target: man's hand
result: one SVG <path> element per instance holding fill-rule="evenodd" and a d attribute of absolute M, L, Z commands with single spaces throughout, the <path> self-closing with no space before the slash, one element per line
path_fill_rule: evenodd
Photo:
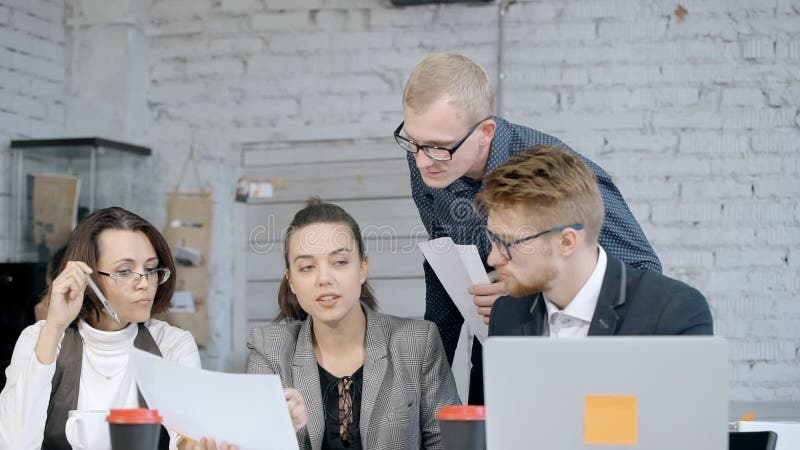
<path fill-rule="evenodd" d="M 496 271 L 493 271 L 488 274 L 491 282 L 490 284 L 478 284 L 469 286 L 469 293 L 474 296 L 474 302 L 476 306 L 477 313 L 483 316 L 484 323 L 488 326 L 492 307 L 497 298 L 507 294 L 505 283 Z"/>

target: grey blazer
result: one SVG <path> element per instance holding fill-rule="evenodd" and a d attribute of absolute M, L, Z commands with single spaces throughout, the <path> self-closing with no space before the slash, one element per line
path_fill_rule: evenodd
<path fill-rule="evenodd" d="M 375 312 L 365 307 L 367 319 L 366 347 L 363 377 L 360 429 L 363 448 L 395 450 L 441 449 L 440 429 L 434 416 L 442 406 L 460 404 L 454 379 L 435 325 L 427 321 L 399 318 Z M 249 353 L 247 373 L 279 374 L 284 387 L 294 387 L 300 391 L 305 402 L 308 418 L 307 426 L 297 432 L 300 449 L 321 449 L 325 422 L 318 368 L 311 336 L 312 321 L 310 317 L 303 321 L 282 321 L 252 330 L 248 340 Z"/>

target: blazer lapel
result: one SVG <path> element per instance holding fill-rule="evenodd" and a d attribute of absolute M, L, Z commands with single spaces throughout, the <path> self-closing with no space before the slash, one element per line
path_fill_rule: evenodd
<path fill-rule="evenodd" d="M 308 421 L 306 426 L 312 449 L 317 450 L 321 448 L 324 429 L 324 407 L 322 400 L 318 366 L 314 352 L 311 334 L 312 320 L 310 315 L 302 325 L 298 335 L 294 359 L 292 365 L 292 373 L 294 385 L 302 394 L 306 408 Z"/>
<path fill-rule="evenodd" d="M 531 315 L 528 321 L 522 324 L 521 335 L 526 336 L 543 336 L 544 320 L 546 313 L 546 308 L 541 293 L 536 293 L 530 311 L 529 309 Z"/>
<path fill-rule="evenodd" d="M 387 366 L 387 342 L 385 333 L 379 317 L 376 313 L 365 307 L 364 310 L 367 317 L 366 345 L 365 360 L 363 372 L 362 395 L 360 417 L 360 429 L 362 437 L 362 443 L 366 444 L 368 442 L 366 438 L 370 432 L 370 424 L 375 403 L 384 379 Z"/>
<path fill-rule="evenodd" d="M 625 303 L 626 276 L 623 262 L 615 257 L 608 255 L 606 271 L 591 324 L 587 335 L 591 336 L 614 335 L 616 332 L 618 322 L 620 318 L 616 309 Z"/>

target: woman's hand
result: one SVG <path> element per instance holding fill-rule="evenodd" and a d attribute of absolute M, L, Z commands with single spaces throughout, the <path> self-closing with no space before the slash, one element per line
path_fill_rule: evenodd
<path fill-rule="evenodd" d="M 38 361 L 45 366 L 54 363 L 57 347 L 65 330 L 77 317 L 82 307 L 88 274 L 93 272 L 84 262 L 69 261 L 63 270 L 53 282 L 50 289 L 50 300 L 44 325 L 41 330 L 35 347 L 35 351 Z"/>
<path fill-rule="evenodd" d="M 307 422 L 307 416 L 304 401 L 300 392 L 293 388 L 287 388 L 285 391 L 285 396 L 290 415 L 295 432 L 296 432 L 305 426 Z"/>
<path fill-rule="evenodd" d="M 217 450 L 218 448 L 214 439 L 204 437 L 199 441 L 194 441 L 192 447 L 189 447 L 193 450 Z M 238 450 L 237 446 L 223 442 L 219 445 L 219 450 Z"/>
<path fill-rule="evenodd" d="M 293 426 L 295 431 L 299 430 L 307 424 L 307 418 L 305 406 L 301 393 L 293 388 L 287 388 L 284 392 Z M 194 441 L 184 436 L 181 436 L 181 442 L 177 447 L 194 450 L 217 450 L 218 448 L 214 439 L 204 438 L 198 441 Z M 222 442 L 219 447 L 219 450 L 239 450 L 236 446 Z"/>
<path fill-rule="evenodd" d="M 46 321 L 62 330 L 75 320 L 81 310 L 88 277 L 93 271 L 85 263 L 77 261 L 68 261 L 64 269 L 52 283 Z"/>

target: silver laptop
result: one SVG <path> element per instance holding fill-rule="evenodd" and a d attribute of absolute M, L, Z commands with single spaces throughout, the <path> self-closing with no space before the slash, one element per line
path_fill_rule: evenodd
<path fill-rule="evenodd" d="M 543 449 L 548 450 L 612 450 L 621 449 L 674 450 L 727 450 L 728 430 L 728 344 L 720 337 L 616 337 L 561 339 L 530 337 L 494 337 L 487 340 L 484 350 L 484 385 L 486 412 L 487 450 Z"/>

